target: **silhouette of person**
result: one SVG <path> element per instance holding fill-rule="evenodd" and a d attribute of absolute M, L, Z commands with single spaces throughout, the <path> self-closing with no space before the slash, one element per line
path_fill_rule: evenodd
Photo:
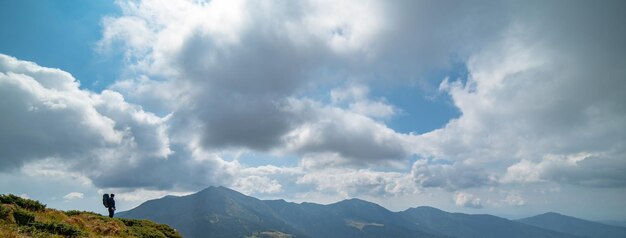
<path fill-rule="evenodd" d="M 111 218 L 113 218 L 115 210 L 116 209 L 115 206 L 114 194 L 111 194 L 109 198 L 108 205 L 109 205 L 108 210 L 110 219 Z"/>

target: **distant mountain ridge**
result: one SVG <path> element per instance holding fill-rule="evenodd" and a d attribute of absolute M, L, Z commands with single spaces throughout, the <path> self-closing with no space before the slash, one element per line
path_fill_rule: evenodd
<path fill-rule="evenodd" d="M 418 207 L 399 212 L 392 212 L 377 204 L 358 199 L 350 199 L 327 205 L 311 203 L 294 203 L 281 200 L 260 200 L 224 187 L 209 187 L 197 193 L 181 197 L 167 196 L 160 199 L 150 200 L 131 210 L 117 214 L 121 217 L 147 219 L 167 224 L 175 228 L 185 237 L 308 237 L 312 238 L 321 237 L 392 237 L 396 238 L 411 237 L 509 237 L 563 238 L 584 237 L 588 234 L 582 231 L 566 232 L 550 227 L 543 227 L 532 224 L 532 220 L 524 222 L 510 220 L 490 215 L 473 215 L 458 213 L 450 213 L 431 207 Z M 597 223 L 600 228 L 607 225 Z M 626 237 L 625 231 L 621 237 Z"/>
<path fill-rule="evenodd" d="M 622 227 L 614 226 L 596 222 L 589 221 L 552 212 L 548 212 L 543 214 L 518 220 L 519 222 L 547 229 L 564 233 L 573 234 L 589 237 L 610 238 L 622 238 L 626 237 L 626 228 Z"/>

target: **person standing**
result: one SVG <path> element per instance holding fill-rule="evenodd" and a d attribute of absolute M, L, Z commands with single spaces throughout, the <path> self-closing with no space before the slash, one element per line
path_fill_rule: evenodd
<path fill-rule="evenodd" d="M 114 194 L 111 194 L 108 201 L 108 207 L 109 217 L 112 218 L 113 218 L 115 210 L 116 209 L 115 206 Z"/>

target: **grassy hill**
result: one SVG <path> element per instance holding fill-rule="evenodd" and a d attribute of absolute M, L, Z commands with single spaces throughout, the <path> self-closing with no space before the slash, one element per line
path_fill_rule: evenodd
<path fill-rule="evenodd" d="M 111 218 L 90 212 L 76 211 L 62 211 L 46 208 L 46 206 L 34 200 L 26 199 L 13 195 L 0 195 L 0 237 L 13 237 L 17 238 L 26 237 L 131 237 L 169 238 L 181 237 L 177 231 L 168 226 L 163 224 L 159 224 L 146 220 L 142 220 Z"/>

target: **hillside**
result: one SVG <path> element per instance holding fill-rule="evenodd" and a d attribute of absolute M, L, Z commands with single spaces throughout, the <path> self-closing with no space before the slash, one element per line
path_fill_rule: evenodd
<path fill-rule="evenodd" d="M 560 238 L 575 237 L 574 235 L 557 232 L 544 229 L 517 222 L 491 215 L 479 214 L 450 213 L 431 207 L 416 207 L 398 213 L 408 220 L 427 228 L 431 230 L 434 230 L 451 237 L 467 238 L 472 237 L 494 238 L 505 237 L 515 238 L 516 237 L 522 238 L 531 237 Z"/>
<path fill-rule="evenodd" d="M 74 211 L 62 211 L 46 208 L 46 206 L 34 200 L 26 199 L 13 195 L 0 195 L 0 237 L 106 237 L 120 237 L 127 238 L 133 237 L 176 238 L 181 237 L 179 233 L 167 225 L 159 224 L 146 220 L 123 219 L 115 218 L 114 219 L 90 212 Z"/>
<path fill-rule="evenodd" d="M 626 228 L 609 225 L 585 220 L 552 212 L 518 220 L 519 222 L 559 232 L 580 235 L 588 237 L 601 238 L 621 238 L 626 237 Z"/>

